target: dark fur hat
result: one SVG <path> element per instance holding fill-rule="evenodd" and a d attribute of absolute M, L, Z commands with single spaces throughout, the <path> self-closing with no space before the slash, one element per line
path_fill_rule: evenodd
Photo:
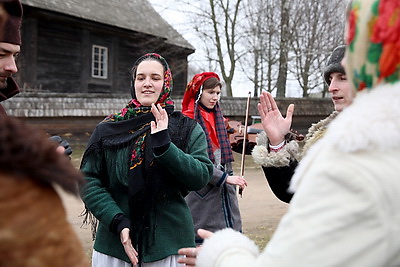
<path fill-rule="evenodd" d="M 345 74 L 345 70 L 341 64 L 341 62 L 344 56 L 346 46 L 342 45 L 335 48 L 330 57 L 323 71 L 323 73 L 324 79 L 327 85 L 330 85 L 330 76 L 331 74 L 336 72 L 340 73 Z"/>
<path fill-rule="evenodd" d="M 0 0 L 0 42 L 13 43 L 11 44 L 21 45 L 21 33 L 20 31 L 22 19 L 22 6 L 20 0 Z"/>

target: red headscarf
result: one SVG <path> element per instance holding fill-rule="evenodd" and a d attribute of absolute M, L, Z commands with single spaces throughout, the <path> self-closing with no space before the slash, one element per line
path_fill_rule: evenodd
<path fill-rule="evenodd" d="M 196 95 L 203 83 L 210 78 L 214 77 L 220 80 L 219 76 L 216 73 L 212 72 L 204 72 L 194 75 L 194 76 L 187 86 L 186 89 L 183 99 L 182 104 L 182 113 L 187 114 L 193 114 L 194 112 L 195 101 Z"/>
<path fill-rule="evenodd" d="M 215 163 L 214 151 L 217 147 L 221 149 L 221 163 L 226 163 L 234 161 L 230 144 L 226 130 L 223 116 L 218 104 L 217 104 L 212 112 L 206 111 L 198 106 L 198 103 L 195 103 L 196 101 L 201 87 L 206 80 L 213 78 L 220 80 L 219 76 L 213 72 L 203 72 L 194 76 L 187 86 L 182 103 L 182 113 L 185 115 L 195 119 L 201 126 L 205 132 L 208 145 L 208 154 L 210 159 Z M 211 115 L 206 119 L 202 118 L 207 115 Z"/>

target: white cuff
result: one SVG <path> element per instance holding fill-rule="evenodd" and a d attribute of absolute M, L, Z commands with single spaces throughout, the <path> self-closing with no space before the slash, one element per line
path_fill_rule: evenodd
<path fill-rule="evenodd" d="M 259 250 L 255 243 L 244 235 L 229 228 L 228 228 L 215 232 L 212 237 L 205 240 L 201 248 L 197 257 L 196 264 L 197 267 L 224 266 L 252 266 L 252 265 L 259 255 Z"/>
<path fill-rule="evenodd" d="M 280 149 L 281 148 L 285 145 L 286 141 L 287 140 L 283 140 L 280 144 L 276 145 L 273 145 L 269 144 L 269 147 L 274 150 Z"/>

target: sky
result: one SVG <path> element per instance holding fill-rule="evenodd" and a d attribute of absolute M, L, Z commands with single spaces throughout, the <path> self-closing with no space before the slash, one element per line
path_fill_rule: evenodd
<path fill-rule="evenodd" d="M 199 45 L 196 48 L 196 43 L 200 42 L 196 38 L 195 31 L 190 30 L 189 23 L 188 13 L 183 12 L 179 10 L 178 6 L 174 0 L 149 0 L 149 1 L 159 14 L 185 38 L 190 43 L 194 46 L 196 50 L 195 53 L 191 54 L 188 59 L 189 61 L 189 65 L 191 65 L 194 59 L 202 56 L 202 52 Z M 238 97 L 247 97 L 249 91 L 252 91 L 253 87 L 252 83 L 247 80 L 244 75 L 240 75 L 240 69 L 238 68 L 236 69 L 234 81 L 232 87 L 233 92 L 233 96 Z M 296 85 L 290 81 L 288 81 L 287 92 L 287 97 L 301 97 L 300 91 L 295 89 Z M 245 90 L 244 88 L 249 88 L 249 90 Z"/>

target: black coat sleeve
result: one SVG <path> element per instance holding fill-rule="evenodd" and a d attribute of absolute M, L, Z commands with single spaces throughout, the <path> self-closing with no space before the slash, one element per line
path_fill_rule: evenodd
<path fill-rule="evenodd" d="M 298 163 L 297 161 L 291 161 L 289 166 L 281 167 L 262 167 L 266 178 L 271 189 L 277 198 L 282 201 L 288 203 L 290 202 L 294 194 L 288 191 L 289 186 L 296 167 L 297 167 Z"/>

